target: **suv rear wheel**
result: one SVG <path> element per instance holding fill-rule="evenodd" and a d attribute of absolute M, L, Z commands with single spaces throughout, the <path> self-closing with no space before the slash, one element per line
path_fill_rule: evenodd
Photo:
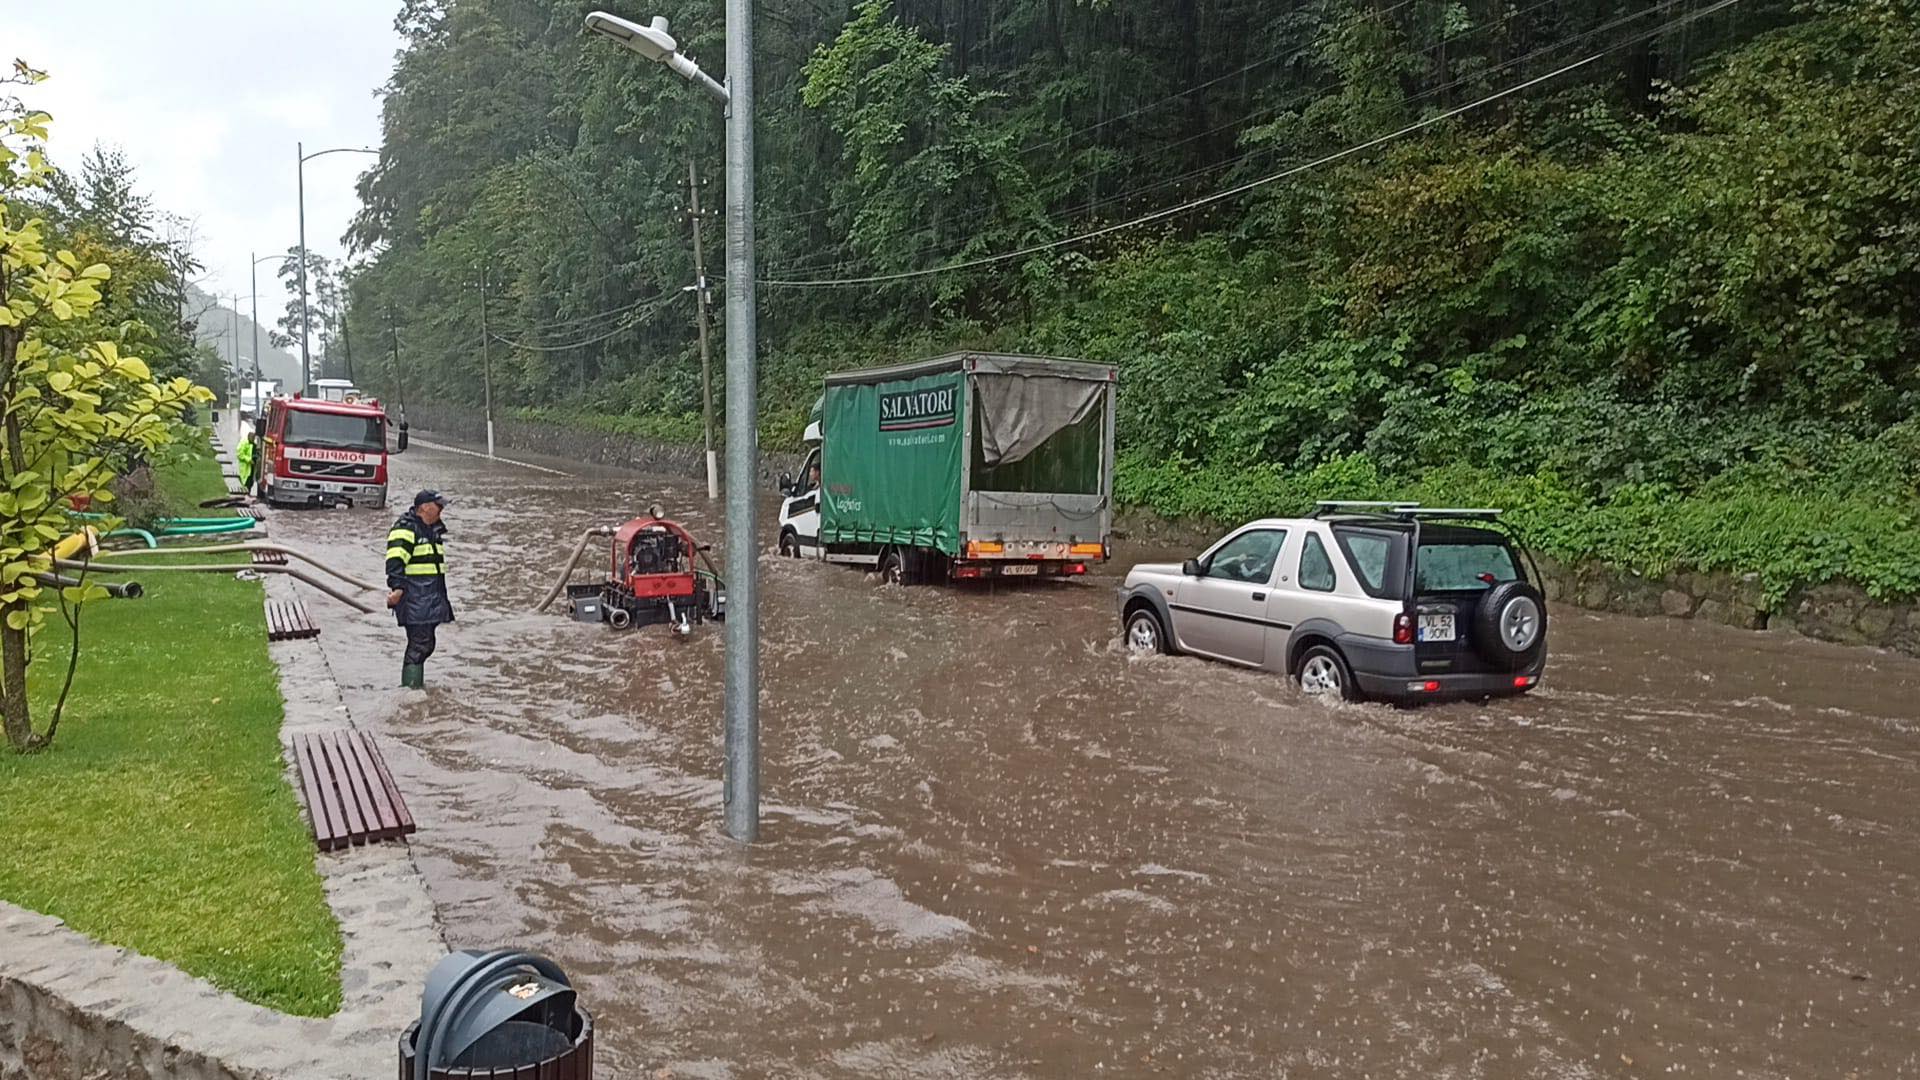
<path fill-rule="evenodd" d="M 1294 671 L 1295 680 L 1305 694 L 1316 697 L 1335 697 L 1345 701 L 1358 700 L 1359 695 L 1354 685 L 1351 671 L 1338 651 L 1327 645 L 1313 645 L 1303 653 Z"/>

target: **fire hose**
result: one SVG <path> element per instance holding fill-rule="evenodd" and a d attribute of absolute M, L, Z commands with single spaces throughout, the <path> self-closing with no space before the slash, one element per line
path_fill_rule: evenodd
<path fill-rule="evenodd" d="M 608 526 L 593 526 L 584 531 L 577 545 L 552 589 L 537 607 L 535 611 L 544 612 L 564 589 L 591 540 L 597 537 L 610 537 L 616 534 L 615 528 Z"/>

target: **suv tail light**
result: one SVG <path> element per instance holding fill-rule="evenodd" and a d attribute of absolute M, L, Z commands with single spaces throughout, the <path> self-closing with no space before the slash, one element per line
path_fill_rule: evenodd
<path fill-rule="evenodd" d="M 1406 645 L 1414 643 L 1415 635 L 1415 624 L 1413 615 L 1404 612 L 1396 615 L 1393 630 L 1393 641 L 1397 644 Z"/>

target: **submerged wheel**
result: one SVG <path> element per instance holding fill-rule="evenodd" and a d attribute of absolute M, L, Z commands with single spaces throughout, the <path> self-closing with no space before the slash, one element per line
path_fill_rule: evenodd
<path fill-rule="evenodd" d="M 879 565 L 879 574 L 883 585 L 903 585 L 905 581 L 905 569 L 904 558 L 899 550 L 890 548 L 882 555 Z"/>
<path fill-rule="evenodd" d="M 777 546 L 778 554 L 783 557 L 795 558 L 799 557 L 800 552 L 796 533 L 791 529 L 786 529 L 780 533 Z"/>
<path fill-rule="evenodd" d="M 1124 638 L 1128 651 L 1139 654 L 1165 654 L 1171 650 L 1158 615 L 1151 608 L 1141 607 L 1129 614 L 1125 622 Z"/>
<path fill-rule="evenodd" d="M 1336 650 L 1326 645 L 1314 645 L 1303 654 L 1295 671 L 1295 678 L 1303 693 L 1316 697 L 1333 697 L 1347 701 L 1357 700 L 1358 696 L 1350 671 L 1344 660 Z"/>

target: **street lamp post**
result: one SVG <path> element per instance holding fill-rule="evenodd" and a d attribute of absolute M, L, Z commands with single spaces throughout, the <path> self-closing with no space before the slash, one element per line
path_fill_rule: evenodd
<path fill-rule="evenodd" d="M 339 147 L 327 149 L 308 154 L 304 153 L 303 144 L 297 142 L 297 194 L 299 225 L 298 241 L 299 247 L 298 274 L 301 324 L 300 345 L 302 372 L 302 385 L 299 391 L 304 394 L 311 383 L 310 358 L 309 352 L 310 322 L 307 281 L 307 263 L 308 259 L 304 223 L 304 165 L 308 160 L 329 154 L 347 152 L 379 155 L 380 151 L 369 148 Z"/>
<path fill-rule="evenodd" d="M 754 186 L 752 0 L 725 0 L 727 83 L 720 85 L 680 52 L 664 18 L 656 16 L 646 27 L 599 10 L 586 16 L 586 29 L 610 38 L 642 56 L 661 63 L 726 106 L 726 224 L 725 305 L 726 383 L 725 448 L 728 615 L 726 625 L 725 732 L 725 826 L 732 838 L 748 843 L 759 837 L 758 622 L 758 577 L 754 479 L 757 456 L 757 341 L 754 258 Z"/>

